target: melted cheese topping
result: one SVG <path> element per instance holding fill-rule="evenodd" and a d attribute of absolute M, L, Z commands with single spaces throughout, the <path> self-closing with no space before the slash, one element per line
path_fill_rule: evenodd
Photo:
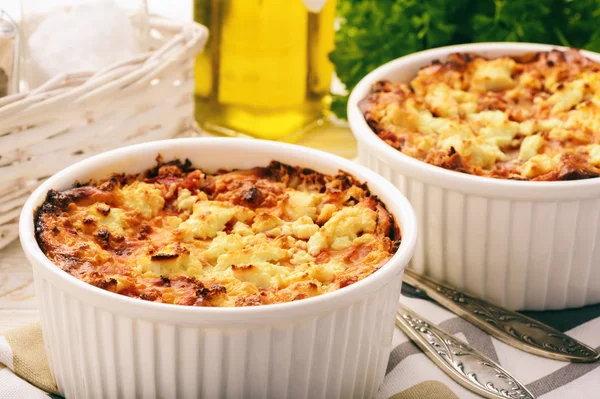
<path fill-rule="evenodd" d="M 265 168 L 209 174 L 178 162 L 170 162 L 138 176 L 115 175 L 109 180 L 60 192 L 51 191 L 36 215 L 37 239 L 43 251 L 59 267 L 83 281 L 117 293 L 150 301 L 199 306 L 246 306 L 291 301 L 331 292 L 365 278 L 382 266 L 393 254 L 399 244 L 399 232 L 392 218 L 377 198 L 369 195 L 367 186 L 342 172 L 334 177 L 274 162 Z"/>
<path fill-rule="evenodd" d="M 505 57 L 489 60 L 473 54 L 452 54 L 444 64 L 438 61 L 420 71 L 409 85 L 384 81 L 375 84 L 370 95 L 361 102 L 360 106 L 369 124 L 384 141 L 406 154 L 434 165 L 461 172 L 490 177 L 525 180 L 565 180 L 597 177 L 600 172 L 600 154 L 597 149 L 600 144 L 600 65 L 588 60 L 575 50 L 564 52 L 554 51 L 517 58 Z"/>

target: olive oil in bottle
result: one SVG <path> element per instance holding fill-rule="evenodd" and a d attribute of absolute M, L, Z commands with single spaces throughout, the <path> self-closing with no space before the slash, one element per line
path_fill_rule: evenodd
<path fill-rule="evenodd" d="M 217 133 L 231 135 L 244 135 L 273 140 L 295 141 L 304 133 L 319 122 L 330 104 L 329 91 L 333 67 L 327 56 L 333 50 L 334 34 L 335 0 L 326 0 L 319 12 L 310 12 L 302 0 L 195 0 L 194 19 L 210 29 L 210 39 L 204 52 L 198 56 L 195 67 L 196 85 L 196 118 L 203 129 Z"/>

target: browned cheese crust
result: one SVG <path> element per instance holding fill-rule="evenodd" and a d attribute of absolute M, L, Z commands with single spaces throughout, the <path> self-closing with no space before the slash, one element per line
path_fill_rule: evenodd
<path fill-rule="evenodd" d="M 451 54 L 445 62 L 436 61 L 420 70 L 415 78 L 408 84 L 380 81 L 373 86 L 371 92 L 359 105 L 368 123 L 377 135 L 388 144 L 403 153 L 433 165 L 464 173 L 495 178 L 543 181 L 568 180 L 598 177 L 600 170 L 600 65 L 586 58 L 577 50 L 543 52 L 517 57 L 502 57 L 490 60 L 474 54 Z"/>
<path fill-rule="evenodd" d="M 210 173 L 195 168 L 188 162 L 172 161 L 138 175 L 113 175 L 109 180 L 87 183 L 62 192 L 50 191 L 35 215 L 36 236 L 41 249 L 54 264 L 78 279 L 108 291 L 149 301 L 195 306 L 249 306 L 293 301 L 337 290 L 367 277 L 377 270 L 393 256 L 400 242 L 399 229 L 383 204 L 369 192 L 368 187 L 343 171 L 334 176 L 275 162 L 266 167 Z"/>

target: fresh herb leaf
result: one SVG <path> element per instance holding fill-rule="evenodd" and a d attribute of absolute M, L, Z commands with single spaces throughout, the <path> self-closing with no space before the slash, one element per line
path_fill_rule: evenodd
<path fill-rule="evenodd" d="M 551 10 L 546 2 L 535 1 L 494 0 L 494 6 L 487 12 L 483 12 L 473 15 L 472 20 L 472 41 L 480 42 L 493 41 L 522 41 L 543 42 L 549 39 L 549 34 L 544 24 L 545 19 L 550 15 Z"/>

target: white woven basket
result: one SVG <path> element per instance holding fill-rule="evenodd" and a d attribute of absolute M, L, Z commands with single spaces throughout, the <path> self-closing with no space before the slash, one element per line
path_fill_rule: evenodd
<path fill-rule="evenodd" d="M 57 76 L 35 90 L 0 99 L 0 249 L 17 237 L 17 219 L 22 205 L 31 192 L 40 182 L 62 168 L 98 152 L 135 143 L 170 138 L 195 128 L 193 95 L 194 89 L 193 69 L 195 56 L 202 50 L 209 33 L 204 26 L 194 23 L 180 23 L 156 17 L 150 17 L 152 51 L 113 65 L 97 72 L 82 72 Z"/>

